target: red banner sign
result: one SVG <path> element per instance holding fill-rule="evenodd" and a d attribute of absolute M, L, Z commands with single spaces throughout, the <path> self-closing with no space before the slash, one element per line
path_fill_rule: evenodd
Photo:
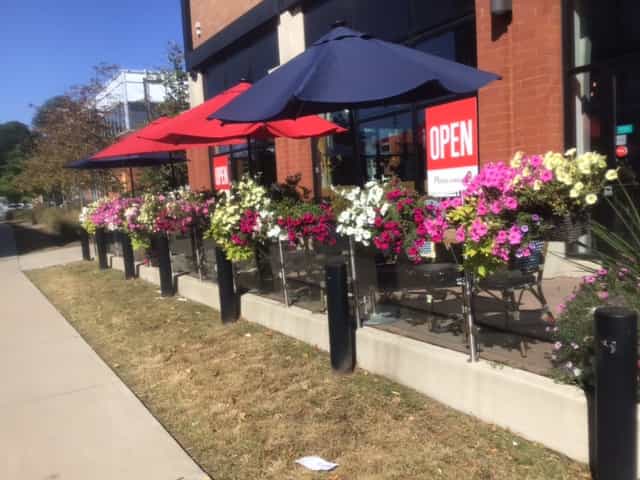
<path fill-rule="evenodd" d="M 426 151 L 427 155 L 426 162 L 428 185 L 428 193 L 433 196 L 454 196 L 463 189 L 462 180 L 470 172 L 475 175 L 478 171 L 477 104 L 477 99 L 473 97 L 426 108 L 425 113 Z"/>
<path fill-rule="evenodd" d="M 229 169 L 229 157 L 227 154 L 222 156 L 218 156 L 213 158 L 213 168 L 214 186 L 215 190 L 229 190 L 231 186 L 230 174 Z"/>

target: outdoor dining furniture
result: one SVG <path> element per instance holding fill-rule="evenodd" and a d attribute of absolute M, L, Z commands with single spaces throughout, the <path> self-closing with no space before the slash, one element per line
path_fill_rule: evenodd
<path fill-rule="evenodd" d="M 515 259 L 510 264 L 508 269 L 501 270 L 483 279 L 479 279 L 474 286 L 472 301 L 476 302 L 479 293 L 483 292 L 503 304 L 505 320 L 505 330 L 510 331 L 510 323 L 519 321 L 524 294 L 528 292 L 540 303 L 543 315 L 553 315 L 543 291 L 542 284 L 545 260 L 547 249 L 547 243 L 543 241 L 532 242 L 534 247 L 531 256 Z M 519 346 L 522 357 L 527 357 L 527 345 L 525 336 L 521 333 L 520 337 Z"/>
<path fill-rule="evenodd" d="M 434 314 L 434 301 L 446 301 L 449 297 L 462 298 L 458 291 L 461 287 L 461 272 L 458 264 L 451 262 L 438 262 L 413 265 L 404 263 L 383 263 L 376 265 L 377 285 L 369 287 L 369 295 L 370 315 L 377 316 L 377 305 L 381 299 L 401 302 L 406 299 L 416 298 L 423 301 L 426 308 L 431 331 L 436 332 L 439 328 L 438 315 Z"/>

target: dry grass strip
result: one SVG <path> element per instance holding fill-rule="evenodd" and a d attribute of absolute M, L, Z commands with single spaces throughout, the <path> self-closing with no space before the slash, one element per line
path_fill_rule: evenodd
<path fill-rule="evenodd" d="M 31 279 L 155 415 L 214 479 L 500 479 L 570 479 L 589 478 L 585 467 L 547 449 L 455 411 L 400 385 L 360 370 L 346 377 L 331 373 L 327 355 L 305 344 L 244 321 L 223 327 L 215 311 L 196 303 L 160 298 L 157 288 L 141 280 L 123 281 L 121 272 L 101 272 L 90 262 L 29 272 Z M 316 454 L 341 465 L 331 474 L 314 474 L 293 463 L 296 458 Z"/>

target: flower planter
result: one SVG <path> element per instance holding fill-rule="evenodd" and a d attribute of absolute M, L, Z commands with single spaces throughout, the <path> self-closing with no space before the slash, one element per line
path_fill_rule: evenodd
<path fill-rule="evenodd" d="M 124 270 L 125 279 L 131 279 L 135 278 L 135 268 L 134 255 L 132 246 L 131 239 L 127 233 L 122 232 L 118 232 L 118 235 L 120 243 L 123 258 Z"/>
<path fill-rule="evenodd" d="M 83 260 L 87 261 L 91 261 L 90 244 L 90 240 L 88 232 L 85 229 L 81 228 L 79 232 L 80 236 L 82 255 Z"/>
<path fill-rule="evenodd" d="M 107 253 L 107 244 L 106 233 L 104 228 L 97 228 L 95 232 L 95 237 L 97 254 L 98 258 L 99 267 L 101 270 L 105 270 L 108 268 Z"/>
<path fill-rule="evenodd" d="M 157 248 L 161 293 L 162 297 L 173 296 L 175 292 L 173 280 L 168 237 L 165 233 L 159 233 L 155 235 L 155 244 Z"/>

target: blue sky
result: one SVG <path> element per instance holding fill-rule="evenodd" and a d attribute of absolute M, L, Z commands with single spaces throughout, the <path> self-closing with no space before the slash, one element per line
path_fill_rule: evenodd
<path fill-rule="evenodd" d="M 92 67 L 102 62 L 117 64 L 124 68 L 142 69 L 163 66 L 166 62 L 166 46 L 169 41 L 177 41 L 182 47 L 180 0 L 0 0 L 0 123 L 14 119 L 29 124 L 34 113 L 29 104 L 37 105 L 51 97 L 62 93 L 70 86 L 86 82 L 91 75 Z"/>

